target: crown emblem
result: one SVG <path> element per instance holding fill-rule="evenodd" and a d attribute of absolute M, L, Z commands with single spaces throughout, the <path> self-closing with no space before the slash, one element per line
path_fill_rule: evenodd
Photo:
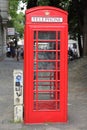
<path fill-rule="evenodd" d="M 51 12 L 46 11 L 45 14 L 46 15 L 48 16 L 50 13 Z"/>

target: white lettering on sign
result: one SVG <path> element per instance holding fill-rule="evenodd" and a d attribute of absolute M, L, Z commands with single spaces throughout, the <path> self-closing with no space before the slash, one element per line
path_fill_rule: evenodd
<path fill-rule="evenodd" d="M 31 21 L 34 22 L 57 22 L 55 23 L 59 22 L 63 22 L 63 18 L 61 17 L 31 17 Z"/>

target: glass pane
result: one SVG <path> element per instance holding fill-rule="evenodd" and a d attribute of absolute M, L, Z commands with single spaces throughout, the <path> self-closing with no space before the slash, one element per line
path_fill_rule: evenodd
<path fill-rule="evenodd" d="M 55 82 L 51 81 L 47 81 L 49 82 L 38 82 L 38 90 L 55 90 Z M 36 82 L 34 82 L 34 88 L 32 89 L 36 90 Z"/>
<path fill-rule="evenodd" d="M 33 49 L 36 50 L 36 42 L 34 42 Z"/>
<path fill-rule="evenodd" d="M 36 90 L 36 82 L 34 82 L 33 85 L 33 90 Z"/>
<path fill-rule="evenodd" d="M 56 52 L 38 52 L 38 59 L 41 60 L 55 60 L 56 58 Z"/>
<path fill-rule="evenodd" d="M 34 31 L 34 39 L 36 39 L 36 31 Z"/>
<path fill-rule="evenodd" d="M 60 90 L 60 82 L 57 82 L 57 90 Z"/>
<path fill-rule="evenodd" d="M 44 110 L 42 111 L 47 110 L 60 110 L 60 102 L 58 101 L 59 102 L 53 101 L 48 102 L 50 101 L 37 101 L 39 102 L 34 101 L 34 110 Z"/>
<path fill-rule="evenodd" d="M 40 69 L 45 70 L 55 70 L 56 68 L 56 63 L 54 62 L 38 62 L 38 69 L 42 70 Z"/>
<path fill-rule="evenodd" d="M 57 102 L 57 108 L 59 111 L 60 107 L 60 102 Z"/>
<path fill-rule="evenodd" d="M 38 72 L 38 80 L 54 80 L 54 72 Z"/>
<path fill-rule="evenodd" d="M 56 32 L 54 31 L 38 31 L 38 39 L 41 40 L 43 39 L 44 40 L 56 39 Z"/>
<path fill-rule="evenodd" d="M 38 50 L 56 50 L 56 42 L 38 42 Z M 36 46 L 36 42 L 35 45 Z M 35 48 L 36 48 L 37 47 L 35 47 Z"/>
<path fill-rule="evenodd" d="M 32 79 L 36 80 L 36 72 L 34 72 L 34 78 Z"/>
<path fill-rule="evenodd" d="M 34 60 L 36 60 L 36 52 L 34 52 Z"/>
<path fill-rule="evenodd" d="M 57 99 L 60 100 L 60 92 L 57 92 Z"/>
<path fill-rule="evenodd" d="M 38 96 L 38 100 L 52 100 L 51 96 L 52 90 L 51 92 L 47 92 L 43 93 L 45 92 L 41 93 L 39 91 Z"/>
<path fill-rule="evenodd" d="M 37 98 L 37 95 L 34 91 L 34 100 L 38 99 Z"/>
<path fill-rule="evenodd" d="M 58 58 L 60 61 L 60 52 L 58 52 Z"/>
<path fill-rule="evenodd" d="M 58 31 L 58 40 L 60 40 L 60 31 Z"/>
<path fill-rule="evenodd" d="M 57 65 L 57 69 L 60 70 L 60 62 L 58 62 Z"/>
<path fill-rule="evenodd" d="M 35 61 L 34 64 L 34 69 L 35 71 L 37 66 L 35 65 L 37 65 Z"/>
<path fill-rule="evenodd" d="M 39 43 L 34 42 L 34 50 L 36 50 L 36 43 L 37 45 L 37 49 L 40 50 L 56 50 L 56 42 L 37 42 Z M 60 50 L 60 41 L 58 41 L 58 46 L 57 50 Z"/>
<path fill-rule="evenodd" d="M 49 101 L 51 102 L 47 101 L 39 101 L 38 104 L 38 109 L 41 110 L 56 110 L 56 102 L 54 101 Z"/>
<path fill-rule="evenodd" d="M 58 72 L 58 80 L 60 80 L 60 72 Z"/>
<path fill-rule="evenodd" d="M 58 41 L 58 50 L 60 50 L 60 41 Z"/>
<path fill-rule="evenodd" d="M 37 110 L 37 103 L 38 102 L 34 101 L 33 108 L 35 110 Z"/>

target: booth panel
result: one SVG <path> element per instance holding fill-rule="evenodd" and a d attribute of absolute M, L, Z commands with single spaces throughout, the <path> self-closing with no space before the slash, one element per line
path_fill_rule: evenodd
<path fill-rule="evenodd" d="M 27 46 L 28 48 L 30 47 L 33 49 L 29 51 L 31 52 L 26 52 L 30 55 L 29 59 L 29 63 L 31 63 L 29 70 L 29 78 L 27 82 L 32 82 L 28 84 L 31 85 L 29 89 L 29 94 L 27 98 L 29 100 L 28 102 L 28 106 L 31 107 L 28 111 L 29 115 L 26 115 L 26 118 L 28 118 L 28 122 L 31 123 L 40 123 L 48 121 L 57 122 L 61 122 L 66 121 L 66 107 L 67 107 L 65 103 L 66 101 L 66 97 L 67 93 L 64 92 L 67 90 L 64 77 L 65 75 L 65 57 L 64 55 L 65 51 L 64 51 L 66 44 L 66 40 L 65 33 L 66 27 L 61 27 L 63 28 L 50 28 L 49 31 L 46 29 L 45 28 L 41 30 L 41 29 L 32 28 L 30 29 L 31 37 L 29 42 L 33 44 Z M 55 119 L 56 115 L 58 117 Z"/>

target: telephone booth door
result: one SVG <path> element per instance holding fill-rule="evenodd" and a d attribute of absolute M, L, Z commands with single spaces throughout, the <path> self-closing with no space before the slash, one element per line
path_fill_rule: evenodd
<path fill-rule="evenodd" d="M 28 43 L 30 42 L 26 48 L 25 46 L 26 50 L 25 55 L 28 55 L 25 60 L 25 65 L 26 63 L 25 70 L 25 77 L 26 77 L 25 81 L 26 91 L 25 104 L 24 109 L 25 107 L 24 116 L 24 122 L 27 123 L 37 123 L 56 122 L 66 122 L 67 120 L 67 86 L 66 88 L 67 82 L 67 44 L 66 39 L 67 31 L 67 27 L 65 26 L 55 27 L 57 26 L 43 26 L 38 27 L 34 26 L 31 26 L 27 28 L 27 33 L 31 35 Z"/>

